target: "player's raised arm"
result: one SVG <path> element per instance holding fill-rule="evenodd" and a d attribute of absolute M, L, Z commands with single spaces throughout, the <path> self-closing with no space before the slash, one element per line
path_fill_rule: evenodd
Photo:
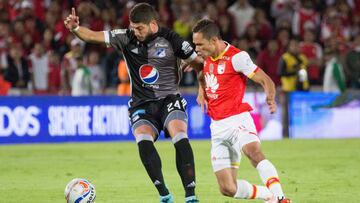
<path fill-rule="evenodd" d="M 274 113 L 276 110 L 275 93 L 276 95 L 275 85 L 269 76 L 252 61 L 248 53 L 244 51 L 242 51 L 235 55 L 234 55 L 232 59 L 232 63 L 237 72 L 241 72 L 251 79 L 255 82 L 260 84 L 263 88 L 265 92 L 267 97 L 266 100 L 268 106 L 271 113 Z"/>
<path fill-rule="evenodd" d="M 271 78 L 261 69 L 259 67 L 255 74 L 251 77 L 252 80 L 260 84 L 263 88 L 266 94 L 266 100 L 267 104 L 269 107 L 270 113 L 274 113 L 276 110 L 275 94 L 276 95 L 275 85 Z"/>
<path fill-rule="evenodd" d="M 79 25 L 79 17 L 76 15 L 75 8 L 72 8 L 72 12 L 71 13 L 64 21 L 64 23 L 67 29 L 73 33 L 78 37 L 84 41 L 86 42 L 99 43 L 105 43 L 104 31 L 93 31 L 85 27 Z"/>

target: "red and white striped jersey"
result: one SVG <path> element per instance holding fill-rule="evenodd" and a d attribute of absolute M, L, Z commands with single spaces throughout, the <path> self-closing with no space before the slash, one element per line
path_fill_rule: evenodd
<path fill-rule="evenodd" d="M 209 57 L 205 60 L 203 72 L 205 77 L 206 86 L 205 90 L 208 101 L 208 115 L 214 120 L 218 120 L 248 111 L 252 111 L 252 107 L 247 103 L 243 103 L 243 98 L 246 88 L 247 79 L 252 77 L 258 69 L 251 59 L 248 53 L 240 50 L 229 44 L 228 44 L 225 50 L 216 58 Z"/>

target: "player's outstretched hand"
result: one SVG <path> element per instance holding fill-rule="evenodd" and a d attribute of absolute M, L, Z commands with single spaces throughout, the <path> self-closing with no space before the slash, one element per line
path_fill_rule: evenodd
<path fill-rule="evenodd" d="M 72 12 L 71 13 L 64 21 L 64 23 L 67 29 L 71 31 L 72 30 L 78 27 L 79 25 L 79 18 L 80 17 L 76 16 L 75 8 L 72 8 Z"/>
<path fill-rule="evenodd" d="M 194 69 L 190 66 L 191 65 L 183 60 L 181 60 L 180 67 L 183 71 L 184 72 L 190 72 Z"/>
<path fill-rule="evenodd" d="M 269 108 L 270 113 L 272 114 L 276 112 L 277 108 L 276 102 L 275 99 L 271 98 L 266 98 L 266 102 Z"/>
<path fill-rule="evenodd" d="M 207 112 L 208 108 L 208 104 L 206 99 L 204 90 L 201 88 L 199 88 L 199 90 L 196 101 L 197 101 L 198 105 L 200 105 L 201 109 L 203 113 L 206 112 Z"/>

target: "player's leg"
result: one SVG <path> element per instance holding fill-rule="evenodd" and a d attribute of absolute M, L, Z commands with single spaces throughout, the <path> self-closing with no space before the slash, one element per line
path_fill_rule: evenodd
<path fill-rule="evenodd" d="M 235 147 L 230 144 L 231 140 L 227 140 L 226 142 L 221 142 L 220 140 L 212 139 L 212 163 L 213 167 L 218 183 L 220 191 L 224 196 L 232 197 L 238 199 L 257 199 L 268 200 L 274 196 L 271 193 L 266 187 L 254 185 L 245 180 L 237 180 L 237 170 L 240 163 L 241 155 L 239 147 Z M 239 143 L 234 143 L 237 145 Z"/>
<path fill-rule="evenodd" d="M 187 134 L 187 125 L 185 121 L 176 119 L 170 121 L 167 125 L 167 130 L 172 139 L 172 143 L 173 143 L 176 150 L 176 163 L 177 169 L 182 181 L 185 192 L 185 195 L 187 202 L 196 202 L 195 191 L 196 182 L 195 177 L 195 168 L 193 152 Z"/>
<path fill-rule="evenodd" d="M 242 113 L 243 119 L 242 124 L 239 128 L 241 135 L 240 137 L 241 149 L 244 153 L 250 160 L 253 166 L 257 169 L 260 176 L 265 185 L 272 193 L 276 198 L 281 199 L 285 199 L 285 197 L 280 183 L 278 174 L 276 169 L 272 163 L 268 160 L 267 160 L 262 152 L 259 138 L 257 137 L 256 128 L 252 118 L 249 113 Z"/>
<path fill-rule="evenodd" d="M 138 108 L 130 109 L 130 115 L 132 126 L 132 130 L 136 140 L 138 147 L 140 157 L 143 164 L 150 178 L 154 185 L 157 189 L 160 196 L 160 202 L 170 203 L 173 202 L 173 198 L 166 187 L 163 176 L 162 171 L 162 166 L 160 157 L 154 145 L 154 142 L 159 134 L 158 129 L 156 126 L 156 119 L 152 118 L 149 110 L 145 111 L 146 107 L 142 108 Z"/>
<path fill-rule="evenodd" d="M 262 152 L 259 142 L 253 142 L 246 144 L 242 149 L 244 153 L 250 160 L 253 166 L 257 169 L 260 176 L 262 180 L 266 186 L 274 195 L 276 197 L 279 199 L 285 199 L 285 197 L 282 189 L 277 171 L 273 164 L 268 160 L 267 160 Z"/>
<path fill-rule="evenodd" d="M 166 187 L 163 176 L 162 171 L 161 159 L 154 145 L 154 141 L 156 137 L 155 133 L 151 126 L 147 125 L 139 125 L 134 131 L 135 138 L 138 145 L 139 153 L 142 162 L 151 180 L 159 192 L 160 196 L 165 196 L 169 195 L 169 191 Z"/>
<path fill-rule="evenodd" d="M 190 203 L 191 202 L 198 202 L 198 201 L 195 195 L 196 180 L 195 177 L 195 169 L 194 158 L 192 148 L 189 142 L 187 131 L 187 121 L 186 106 L 186 102 L 183 98 L 178 95 L 171 95 L 165 99 L 164 103 L 164 107 L 162 117 L 163 122 L 166 135 L 171 137 L 173 143 L 176 150 L 176 164 L 179 175 L 180 175 L 185 192 L 185 201 Z"/>

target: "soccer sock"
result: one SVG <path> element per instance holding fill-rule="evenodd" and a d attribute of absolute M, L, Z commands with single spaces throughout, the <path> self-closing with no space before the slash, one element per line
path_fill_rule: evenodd
<path fill-rule="evenodd" d="M 274 195 L 276 197 L 280 199 L 284 197 L 284 195 L 280 182 L 276 168 L 274 166 L 269 160 L 265 159 L 258 163 L 257 167 L 256 168 L 262 180 L 266 186 Z"/>
<path fill-rule="evenodd" d="M 268 198 L 272 197 L 272 194 L 266 187 L 262 186 L 253 185 L 248 182 L 249 181 L 243 180 L 237 180 L 237 190 L 234 196 L 234 198 L 239 199 L 260 199 L 264 200 Z"/>
<path fill-rule="evenodd" d="M 165 185 L 163 175 L 161 170 L 162 166 L 161 164 L 161 160 L 152 140 L 152 136 L 150 135 L 138 135 L 136 138 L 138 143 L 138 147 L 141 160 L 150 178 L 154 184 L 158 191 L 161 196 L 164 196 L 169 194 L 169 192 Z"/>
<path fill-rule="evenodd" d="M 185 191 L 185 197 L 187 197 L 195 195 L 195 185 L 196 187 L 195 178 L 195 172 L 194 159 L 193 152 L 186 133 L 178 133 L 172 140 L 176 150 L 176 163 L 177 169 L 182 181 Z"/>

